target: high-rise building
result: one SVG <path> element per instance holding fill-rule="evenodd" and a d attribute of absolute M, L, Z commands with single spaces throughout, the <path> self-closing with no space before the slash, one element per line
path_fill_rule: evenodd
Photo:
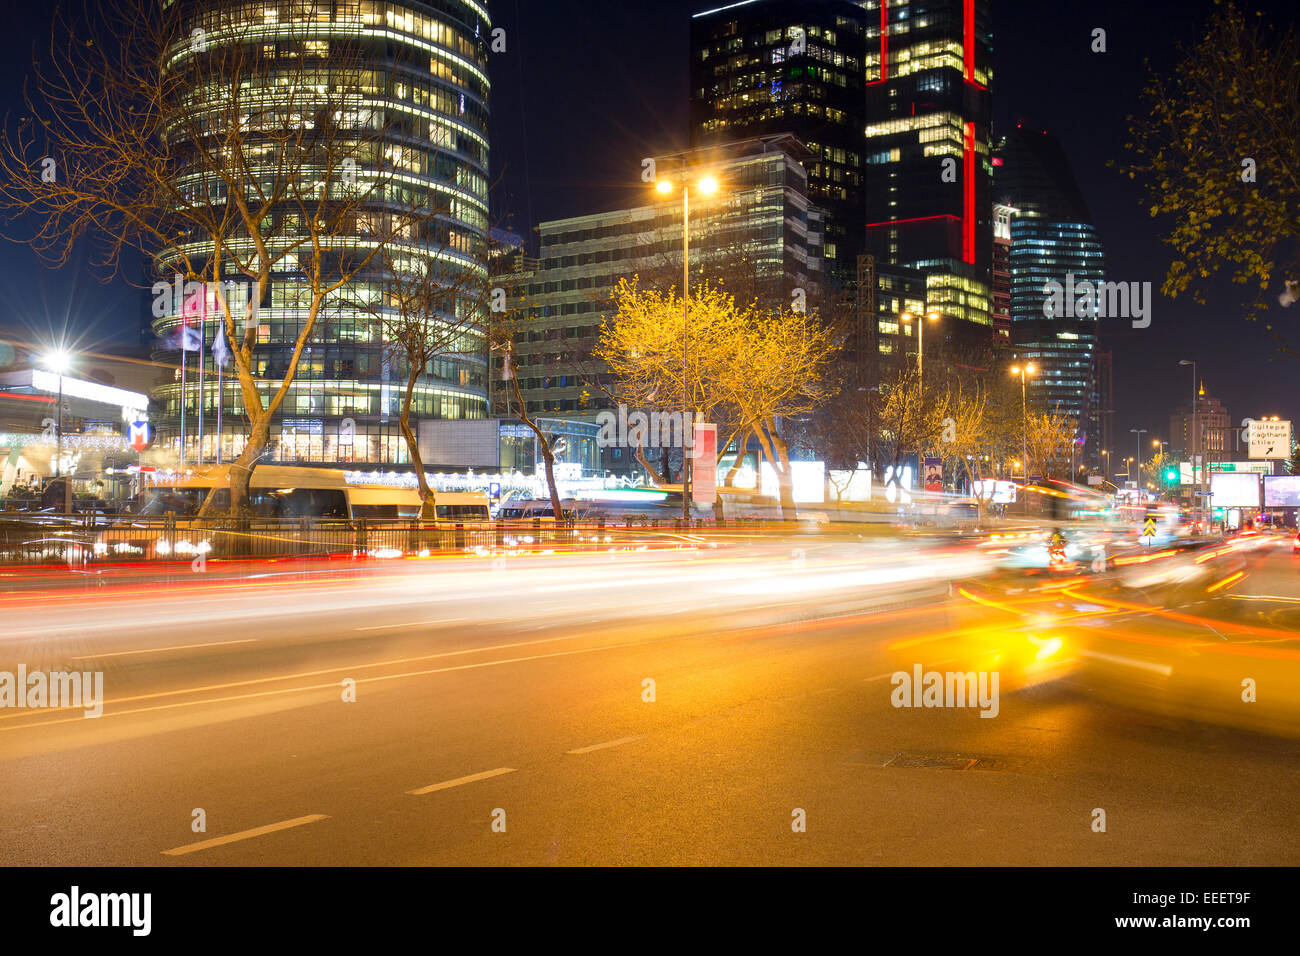
<path fill-rule="evenodd" d="M 614 315 L 610 294 L 621 279 L 637 276 L 643 285 L 661 288 L 680 287 L 682 275 L 682 203 L 679 193 L 664 199 L 648 187 L 646 205 L 539 224 L 540 266 L 526 281 L 530 318 L 515 343 L 515 374 L 529 413 L 590 420 L 611 404 L 599 386 L 608 383 L 608 372 L 592 356 L 601 324 Z M 791 135 L 772 135 L 654 158 L 660 175 L 671 178 L 683 163 L 718 180 L 717 194 L 691 200 L 691 283 L 722 279 L 726 289 L 742 301 L 755 298 L 788 307 L 794 290 L 815 288 L 822 271 L 823 213 L 808 200 L 803 146 Z M 616 471 L 630 469 L 633 463 L 615 447 L 603 467 Z M 512 391 L 496 385 L 497 409 L 505 413 Z M 494 358 L 494 379 L 506 373 L 500 358 Z"/>
<path fill-rule="evenodd" d="M 925 322 L 926 276 L 920 271 L 881 263 L 873 256 L 865 254 L 859 257 L 856 287 L 856 322 L 845 343 L 842 359 L 849 365 L 849 383 L 854 387 L 869 387 L 890 379 L 899 372 L 915 365 L 916 343 L 919 337 L 915 335 L 916 323 L 903 323 L 900 317 L 905 313 Z M 926 355 L 936 355 L 935 347 L 927 341 Z"/>
<path fill-rule="evenodd" d="M 1011 221 L 1018 210 L 1008 205 L 995 203 L 993 215 L 992 285 L 992 315 L 995 338 L 1000 342 L 1009 342 L 1011 327 Z"/>
<path fill-rule="evenodd" d="M 868 15 L 865 90 L 865 138 L 864 181 L 866 250 L 884 262 L 922 270 L 927 276 L 927 307 L 944 315 L 943 335 L 960 339 L 982 326 L 984 342 L 992 338 L 991 267 L 992 263 L 991 126 L 992 38 L 990 0 L 859 0 Z"/>
<path fill-rule="evenodd" d="M 862 246 L 863 200 L 863 118 L 864 10 L 848 0 L 740 0 L 694 14 L 691 23 L 691 146 L 698 147 L 767 134 L 788 133 L 798 137 L 812 154 L 806 161 L 809 199 L 826 212 L 826 256 L 828 272 L 845 281 L 851 281 Z"/>
<path fill-rule="evenodd" d="M 1105 270 L 1104 250 L 1060 142 L 1048 133 L 1018 126 L 997 145 L 996 201 L 1018 210 L 1010 222 L 1010 297 L 1011 343 L 1018 355 L 1038 367 L 1028 384 L 1031 403 L 1041 411 L 1063 414 L 1077 421 L 1082 461 L 1096 463 L 1101 449 L 1102 413 L 1094 358 L 1097 342 L 1097 316 L 1087 308 L 1056 309 L 1047 291 L 1054 282 L 1063 290 L 1079 288 L 1082 283 L 1102 283 Z"/>
<path fill-rule="evenodd" d="M 1203 381 L 1198 384 L 1194 420 L 1191 402 L 1182 406 L 1171 416 L 1169 442 L 1171 449 L 1181 450 L 1185 457 L 1194 453 L 1204 455 L 1208 461 L 1226 460 L 1227 452 L 1233 448 L 1231 419 L 1228 410 L 1218 398 L 1208 394 Z M 1197 434 L 1193 436 L 1193 420 Z"/>
<path fill-rule="evenodd" d="M 373 175 L 380 149 L 395 182 L 356 213 L 354 225 L 335 234 L 320 252 L 326 262 L 339 261 L 372 243 L 373 225 L 398 207 L 424 203 L 441 211 L 422 239 L 406 237 L 404 253 L 433 260 L 449 274 L 486 278 L 488 123 L 487 41 L 491 28 L 486 6 L 476 0 L 166 0 L 180 5 L 184 36 L 201 36 L 204 41 L 179 48 L 170 64 L 183 77 L 189 58 L 209 56 L 225 44 L 242 47 L 271 94 L 286 102 L 276 88 L 296 85 L 302 101 L 342 86 L 357 98 L 356 109 L 340 109 L 318 120 L 342 143 L 353 129 L 365 146 L 353 164 L 358 181 Z M 263 460 L 306 463 L 346 461 L 390 465 L 409 461 L 397 420 L 407 373 L 364 306 L 384 301 L 382 265 L 378 263 L 329 297 L 272 429 Z M 234 459 L 244 447 L 243 395 L 227 370 L 219 400 L 211 349 L 218 323 L 206 322 L 204 389 L 198 391 L 197 352 L 188 352 L 184 407 L 180 377 L 154 393 L 164 410 L 164 432 L 174 435 L 183 413 L 188 423 L 188 460 Z M 262 300 L 251 368 L 270 394 L 285 373 L 308 308 L 296 262 L 287 261 Z M 488 410 L 486 353 L 469 348 L 430 363 L 417 380 L 411 418 L 483 418 Z M 223 89 L 207 102 L 201 89 L 190 91 L 201 128 L 206 101 L 212 115 L 207 125 L 219 129 L 232 95 Z M 287 235 L 300 208 L 288 195 L 284 204 L 268 210 L 268 222 Z M 162 340 L 175 340 L 179 320 L 170 314 L 154 320 L 154 331 Z M 275 181 L 274 168 L 258 169 L 255 151 L 249 182 Z M 173 346 L 158 353 L 160 360 L 180 367 L 182 354 Z M 201 450 L 197 448 L 195 425 L 201 408 L 207 423 Z M 173 249 L 158 251 L 165 269 L 173 265 Z M 274 164 L 275 148 L 266 149 L 267 163 Z M 258 91 L 247 91 L 248 104 L 254 105 Z M 217 75 L 215 83 L 237 82 Z"/>

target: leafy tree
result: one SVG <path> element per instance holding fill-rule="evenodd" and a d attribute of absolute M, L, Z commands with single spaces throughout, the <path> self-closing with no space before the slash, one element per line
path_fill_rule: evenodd
<path fill-rule="evenodd" d="M 610 393 L 630 406 L 675 411 L 686 405 L 698 418 L 720 424 L 719 454 L 735 440 L 743 447 L 751 433 L 779 476 L 783 512 L 792 516 L 794 508 L 787 419 L 807 415 L 828 398 L 827 369 L 837 347 L 831 335 L 815 314 L 750 305 L 738 306 L 733 296 L 706 282 L 690 298 L 686 315 L 677 290 L 643 289 L 625 280 L 613 291 L 618 313 L 603 328 L 594 354 L 608 366 L 615 384 Z"/>
<path fill-rule="evenodd" d="M 1170 75 L 1150 77 L 1139 115 L 1129 117 L 1133 161 L 1120 168 L 1142 186 L 1151 215 L 1171 221 L 1164 241 L 1175 251 L 1162 288 L 1171 298 L 1186 293 L 1203 305 L 1209 278 L 1225 270 L 1236 284 L 1253 287 L 1252 317 L 1261 308 L 1275 274 L 1287 284 L 1300 278 L 1300 47 L 1294 28 L 1276 29 L 1259 14 L 1246 15 L 1232 3 L 1216 0 L 1216 9 L 1195 46 L 1182 48 L 1183 59 Z M 1281 287 L 1284 304 L 1293 301 L 1294 285 Z"/>

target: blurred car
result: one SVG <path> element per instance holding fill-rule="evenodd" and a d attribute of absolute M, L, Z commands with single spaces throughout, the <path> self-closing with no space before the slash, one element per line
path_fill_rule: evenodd
<path fill-rule="evenodd" d="M 1292 548 L 1293 554 L 1300 554 L 1300 532 L 1297 533 L 1292 540 Z"/>

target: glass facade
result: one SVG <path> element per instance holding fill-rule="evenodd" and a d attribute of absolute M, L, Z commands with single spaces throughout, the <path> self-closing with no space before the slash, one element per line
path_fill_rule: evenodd
<path fill-rule="evenodd" d="M 486 278 L 488 107 L 487 45 L 491 26 L 485 6 L 472 0 L 389 2 L 382 0 L 177 0 L 187 36 L 202 30 L 204 45 L 179 45 L 171 62 L 179 75 L 185 75 L 186 61 L 228 43 L 257 56 L 269 96 L 245 89 L 250 106 L 344 88 L 356 103 L 333 117 L 343 131 L 357 130 L 356 178 L 363 181 L 382 163 L 389 181 L 346 229 L 332 231 L 324 260 L 373 249 L 374 222 L 390 212 L 426 202 L 440 210 L 425 239 L 414 242 L 413 256 L 426 256 L 451 273 Z M 374 268 L 327 295 L 271 432 L 264 461 L 405 463 L 409 458 L 397 421 L 408 370 L 380 329 L 372 310 L 386 308 L 382 270 Z M 187 460 L 229 460 L 240 453 L 248 434 L 243 399 L 231 366 L 219 373 L 211 350 L 220 325 L 209 313 L 203 323 L 203 386 L 199 388 L 199 351 L 187 351 L 184 397 Z M 286 263 L 286 271 L 274 274 L 259 307 L 251 368 L 266 403 L 283 378 L 310 306 L 308 286 Z M 488 410 L 485 343 L 475 337 L 454 355 L 429 362 L 417 382 L 411 418 L 484 418 Z M 178 317 L 167 314 L 154 317 L 153 328 L 163 343 L 155 358 L 176 367 L 175 380 L 156 390 L 164 440 L 177 441 L 182 409 Z M 278 235 L 293 235 L 302 206 L 290 200 L 267 209 Z M 226 111 L 232 94 L 225 86 L 206 97 L 203 87 L 185 90 L 184 96 L 201 115 L 206 101 Z M 180 262 L 172 249 L 159 251 L 159 275 L 170 282 Z M 275 175 L 256 166 L 257 150 L 245 146 L 251 187 Z M 201 449 L 196 429 L 201 408 L 205 424 Z M 230 272 L 228 280 L 248 287 L 248 277 Z M 208 72 L 206 82 L 223 83 L 223 77 Z"/>
<path fill-rule="evenodd" d="M 1099 463 L 1108 404 L 1098 376 L 1097 317 L 1072 308 L 1066 315 L 1047 315 L 1045 286 L 1053 282 L 1065 286 L 1104 282 L 1106 263 L 1103 247 L 1059 142 L 1047 132 L 1018 127 L 999 143 L 996 191 L 999 202 L 1015 207 L 1016 213 L 1009 221 L 1010 311 L 1012 344 L 1019 358 L 1036 364 L 1038 371 L 1027 381 L 1029 400 L 1039 410 L 1064 414 L 1079 422 L 1080 462 Z"/>
<path fill-rule="evenodd" d="M 621 279 L 639 276 L 642 283 L 667 289 L 681 284 L 682 206 L 680 191 L 675 197 L 644 206 L 540 224 L 539 267 L 527 280 L 525 295 L 531 318 L 516 345 L 516 373 L 529 413 L 548 412 L 591 418 L 607 404 L 595 384 L 607 373 L 589 357 L 603 322 L 613 315 L 610 293 Z M 684 159 L 715 176 L 720 187 L 714 196 L 691 200 L 691 285 L 722 275 L 738 299 L 751 291 L 789 303 L 793 288 L 809 289 L 821 276 L 822 217 L 807 197 L 807 177 L 795 153 L 798 143 L 790 137 L 761 138 L 688 153 Z M 656 157 L 657 168 L 667 177 L 680 167 L 684 155 Z M 737 289 L 737 263 L 743 263 L 754 287 Z M 508 413 L 499 400 L 496 412 Z M 647 195 L 658 197 L 647 184 Z"/>
<path fill-rule="evenodd" d="M 851 280 L 862 244 L 861 228 L 863 220 L 862 79 L 864 48 L 864 12 L 847 0 L 812 4 L 798 0 L 760 0 L 748 3 L 730 3 L 693 15 L 691 27 L 691 144 L 696 147 L 765 134 L 789 133 L 798 137 L 813 154 L 806 161 L 809 197 L 827 213 L 825 252 L 828 272 Z"/>
<path fill-rule="evenodd" d="M 927 307 L 944 315 L 944 334 L 960 340 L 968 335 L 954 320 L 984 327 L 983 340 L 992 339 L 992 286 L 991 13 L 989 0 L 859 0 L 866 15 L 866 105 L 864 179 L 867 251 L 887 263 L 922 270 L 927 274 Z"/>

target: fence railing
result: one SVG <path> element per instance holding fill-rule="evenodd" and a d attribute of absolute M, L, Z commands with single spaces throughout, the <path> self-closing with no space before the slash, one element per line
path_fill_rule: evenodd
<path fill-rule="evenodd" d="M 201 520 L 174 516 L 68 516 L 16 514 L 0 516 L 0 564 L 83 564 L 170 561 L 198 558 L 246 558 L 337 555 L 357 557 L 390 557 L 472 552 L 483 553 L 560 548 L 579 551 L 600 551 L 636 539 L 659 539 L 662 544 L 678 540 L 670 532 L 756 526 L 754 521 L 684 523 L 672 520 L 633 515 L 559 524 L 548 518 L 490 521 L 461 521 L 406 519 L 283 519 L 219 517 Z"/>

